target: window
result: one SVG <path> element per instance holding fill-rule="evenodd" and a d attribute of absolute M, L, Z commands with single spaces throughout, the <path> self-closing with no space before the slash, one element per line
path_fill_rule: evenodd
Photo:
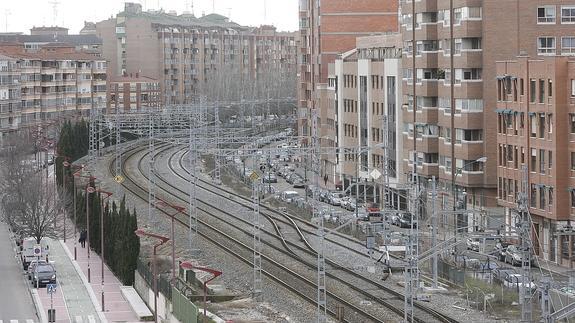
<path fill-rule="evenodd" d="M 553 205 L 554 201 L 554 189 L 553 187 L 549 187 L 548 190 L 548 205 L 551 206 Z"/>
<path fill-rule="evenodd" d="M 575 81 L 573 78 L 571 81 L 571 97 L 575 97 Z"/>
<path fill-rule="evenodd" d="M 575 208 L 575 191 L 573 190 L 570 191 L 571 201 L 571 207 L 574 208 Z"/>
<path fill-rule="evenodd" d="M 553 166 L 553 152 L 550 150 L 548 153 L 548 167 L 551 173 L 551 170 Z"/>
<path fill-rule="evenodd" d="M 536 99 L 536 80 L 532 80 L 534 79 L 530 80 L 530 102 L 534 103 Z"/>
<path fill-rule="evenodd" d="M 553 82 L 550 78 L 548 81 L 548 97 L 552 97 L 553 95 Z"/>
<path fill-rule="evenodd" d="M 569 113 L 570 119 L 570 132 L 573 134 L 575 134 L 575 114 L 571 113 L 570 115 Z"/>
<path fill-rule="evenodd" d="M 537 156 L 537 149 L 532 148 L 531 151 L 530 169 L 532 172 L 536 172 Z"/>
<path fill-rule="evenodd" d="M 539 206 L 540 209 L 545 209 L 546 207 L 546 191 L 545 187 L 540 187 L 539 190 L 540 203 Z"/>
<path fill-rule="evenodd" d="M 571 152 L 571 170 L 575 171 L 575 152 Z"/>
<path fill-rule="evenodd" d="M 520 80 L 520 95 L 524 95 L 524 82 L 522 78 Z"/>
<path fill-rule="evenodd" d="M 545 91 L 545 80 L 541 79 L 539 81 L 539 103 L 544 103 Z"/>
<path fill-rule="evenodd" d="M 555 54 L 556 47 L 555 44 L 555 37 L 539 37 L 537 42 L 538 48 L 538 54 L 543 55 L 550 55 Z"/>
<path fill-rule="evenodd" d="M 538 7 L 537 12 L 537 23 L 541 24 L 548 23 L 555 23 L 556 19 L 556 10 L 555 6 L 541 6 L 543 7 Z"/>
<path fill-rule="evenodd" d="M 561 23 L 564 24 L 568 24 L 575 23 L 575 7 L 573 6 L 562 6 L 561 9 Z"/>
<path fill-rule="evenodd" d="M 561 54 L 564 55 L 575 55 L 575 37 L 562 37 L 561 50 Z"/>
<path fill-rule="evenodd" d="M 541 174 L 545 174 L 546 167 L 545 158 L 546 153 L 545 150 L 541 149 L 539 151 L 539 164 L 540 172 Z"/>

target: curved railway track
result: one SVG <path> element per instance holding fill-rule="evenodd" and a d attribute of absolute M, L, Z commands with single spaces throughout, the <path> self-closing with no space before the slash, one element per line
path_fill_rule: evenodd
<path fill-rule="evenodd" d="M 311 257 L 315 257 L 316 253 L 293 218 L 283 213 L 261 206 L 266 211 L 260 213 L 272 224 L 275 234 L 263 231 L 266 235 L 278 239 L 285 250 L 280 250 L 298 259 L 310 268 L 315 269 L 315 264 L 308 259 Z M 371 285 L 363 290 L 341 278 L 328 273 L 328 277 L 344 284 L 362 295 L 391 310 L 397 314 L 403 316 L 403 295 L 377 282 L 364 278 L 351 270 L 328 260 L 328 264 L 354 279 L 359 279 Z M 315 295 L 315 283 L 303 277 L 269 258 L 264 256 L 265 261 L 290 274 L 308 286 L 308 292 L 295 291 L 293 285 L 290 289 L 309 302 L 315 305 L 315 298 L 309 295 Z M 226 191 L 224 196 L 219 187 L 215 188 L 210 182 L 197 178 L 203 184 L 198 186 L 203 190 L 229 200 L 230 196 L 234 197 L 232 201 L 247 208 L 251 208 L 251 201 L 234 192 Z M 423 322 L 437 321 L 442 322 L 455 322 L 457 321 L 421 304 L 416 303 L 416 322 Z M 378 318 L 328 291 L 328 311 L 333 315 L 334 301 L 338 302 L 371 321 L 381 321 Z M 124 160 L 122 169 L 129 184 L 125 185 L 128 190 L 146 201 L 148 195 L 145 189 L 130 177 L 124 169 L 127 160 L 142 150 L 136 149 L 130 153 L 128 158 Z M 289 241 L 283 236 L 277 221 L 294 228 L 304 246 Z M 202 226 L 225 236 L 225 240 L 234 242 L 246 252 L 253 253 L 251 247 L 231 237 L 225 233 L 206 223 L 198 221 Z M 240 255 L 211 236 L 199 232 L 202 236 L 225 250 L 230 252 L 247 264 L 251 265 L 250 257 Z M 187 196 L 187 193 L 176 187 L 169 181 L 160 176 L 161 184 L 169 187 L 161 189 L 171 195 L 175 191 Z M 170 155 L 168 163 L 170 168 L 173 168 L 172 163 L 173 158 L 179 153 L 181 154 L 178 163 L 182 169 L 190 175 L 182 163 L 185 155 L 181 150 Z M 383 290 L 392 296 L 385 299 L 373 295 L 367 292 L 369 287 Z M 213 211 L 205 208 L 212 208 L 228 217 L 233 215 L 224 210 L 216 208 L 211 204 L 198 209 L 213 216 Z M 264 275 L 285 286 L 285 282 L 273 273 L 265 271 Z M 186 181 L 190 180 L 173 169 L 172 173 Z M 141 165 L 146 153 L 138 162 L 138 170 L 144 175 Z M 279 248 L 267 241 L 261 241 L 275 249 Z M 187 227 L 186 221 L 178 218 L 180 224 Z M 250 231 L 241 229 L 245 235 L 252 235 Z M 356 239 L 349 238 L 350 242 L 358 243 Z M 187 203 L 184 198 L 178 197 L 176 198 Z M 335 243 L 345 247 L 341 242 L 333 241 Z M 160 150 L 157 155 L 162 154 L 166 150 Z M 313 290 L 310 294 L 309 286 L 313 286 Z M 313 230 L 307 228 L 303 230 L 309 232 Z M 248 221 L 242 220 L 245 224 L 250 225 Z M 361 253 L 354 249 L 349 249 L 354 252 Z"/>

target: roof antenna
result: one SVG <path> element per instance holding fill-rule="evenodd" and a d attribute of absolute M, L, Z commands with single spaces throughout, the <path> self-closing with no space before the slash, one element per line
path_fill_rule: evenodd
<path fill-rule="evenodd" d="M 58 5 L 61 3 L 56 0 L 54 0 L 48 3 L 51 4 L 53 8 L 53 20 L 54 26 L 57 26 L 57 21 Z"/>
<path fill-rule="evenodd" d="M 212 0 L 212 13 L 215 13 L 215 0 Z"/>
<path fill-rule="evenodd" d="M 227 8 L 228 12 L 228 20 L 232 21 L 231 20 L 231 14 L 232 8 Z"/>
<path fill-rule="evenodd" d="M 264 24 L 268 23 L 267 22 L 267 0 L 264 0 Z"/>

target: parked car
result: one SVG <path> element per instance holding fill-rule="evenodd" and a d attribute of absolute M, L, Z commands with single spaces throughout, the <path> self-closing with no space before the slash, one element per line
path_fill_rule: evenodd
<path fill-rule="evenodd" d="M 399 217 L 399 226 L 402 228 L 410 228 L 412 224 L 412 215 L 409 213 L 402 213 Z M 415 222 L 413 228 L 417 228 L 417 224 Z"/>
<path fill-rule="evenodd" d="M 28 280 L 31 280 L 34 274 L 36 265 L 38 264 L 40 265 L 44 265 L 48 263 L 46 261 L 41 259 L 42 260 L 35 260 L 31 261 L 29 265 L 28 264 L 27 275 Z"/>
<path fill-rule="evenodd" d="M 492 273 L 493 275 L 493 280 L 498 282 L 502 283 L 506 276 L 506 275 L 511 274 L 515 274 L 516 272 L 517 271 L 513 268 L 505 267 L 501 267 L 493 269 Z"/>
<path fill-rule="evenodd" d="M 398 213 L 393 213 L 389 215 L 388 219 L 390 224 L 397 225 L 399 226 L 399 220 L 400 214 Z"/>
<path fill-rule="evenodd" d="M 509 245 L 506 250 L 505 253 L 505 262 L 508 263 L 512 264 L 513 266 L 517 266 L 521 265 L 522 259 L 522 252 L 517 245 Z"/>
<path fill-rule="evenodd" d="M 305 188 L 305 182 L 302 178 L 298 176 L 298 177 L 293 180 L 292 186 L 295 188 Z"/>
<path fill-rule="evenodd" d="M 467 250 L 471 250 L 474 251 L 479 252 L 479 248 L 480 242 L 478 238 L 467 238 L 466 245 L 467 243 Z"/>
<path fill-rule="evenodd" d="M 341 199 L 336 195 L 332 193 L 331 192 L 328 196 L 328 203 L 334 206 L 340 206 L 341 204 Z"/>
<path fill-rule="evenodd" d="M 38 283 L 38 286 L 44 286 L 47 284 L 56 284 L 56 271 L 54 267 L 50 264 L 41 264 L 36 267 L 33 275 L 31 280 L 32 286 L 36 286 Z"/>
<path fill-rule="evenodd" d="M 506 275 L 503 281 L 503 285 L 509 288 L 511 288 L 519 290 L 520 287 L 525 287 L 531 291 L 535 290 L 537 288 L 536 284 L 532 281 L 529 281 L 526 285 L 523 281 L 523 277 L 525 277 L 520 274 L 514 273 L 512 274 L 506 274 Z"/>
<path fill-rule="evenodd" d="M 294 202 L 296 199 L 300 197 L 299 193 L 295 191 L 285 191 L 281 193 L 280 198 L 282 201 L 290 203 Z"/>
<path fill-rule="evenodd" d="M 500 261 L 505 261 L 505 253 L 507 249 L 507 247 L 511 245 L 511 243 L 503 241 L 500 241 L 495 245 L 494 250 L 494 255 L 498 257 Z"/>
<path fill-rule="evenodd" d="M 276 183 L 278 182 L 277 177 L 275 174 L 271 173 L 265 173 L 262 178 L 264 183 Z"/>

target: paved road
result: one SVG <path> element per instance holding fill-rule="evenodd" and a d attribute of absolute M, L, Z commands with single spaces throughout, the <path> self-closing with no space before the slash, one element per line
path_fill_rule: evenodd
<path fill-rule="evenodd" d="M 15 245 L 11 240 L 7 225 L 0 221 L 0 277 L 1 281 L 0 302 L 0 320 L 10 322 L 10 320 L 17 320 L 21 322 L 26 322 L 26 320 L 31 320 L 38 321 L 32 299 L 23 276 L 23 270 L 14 252 Z"/>

